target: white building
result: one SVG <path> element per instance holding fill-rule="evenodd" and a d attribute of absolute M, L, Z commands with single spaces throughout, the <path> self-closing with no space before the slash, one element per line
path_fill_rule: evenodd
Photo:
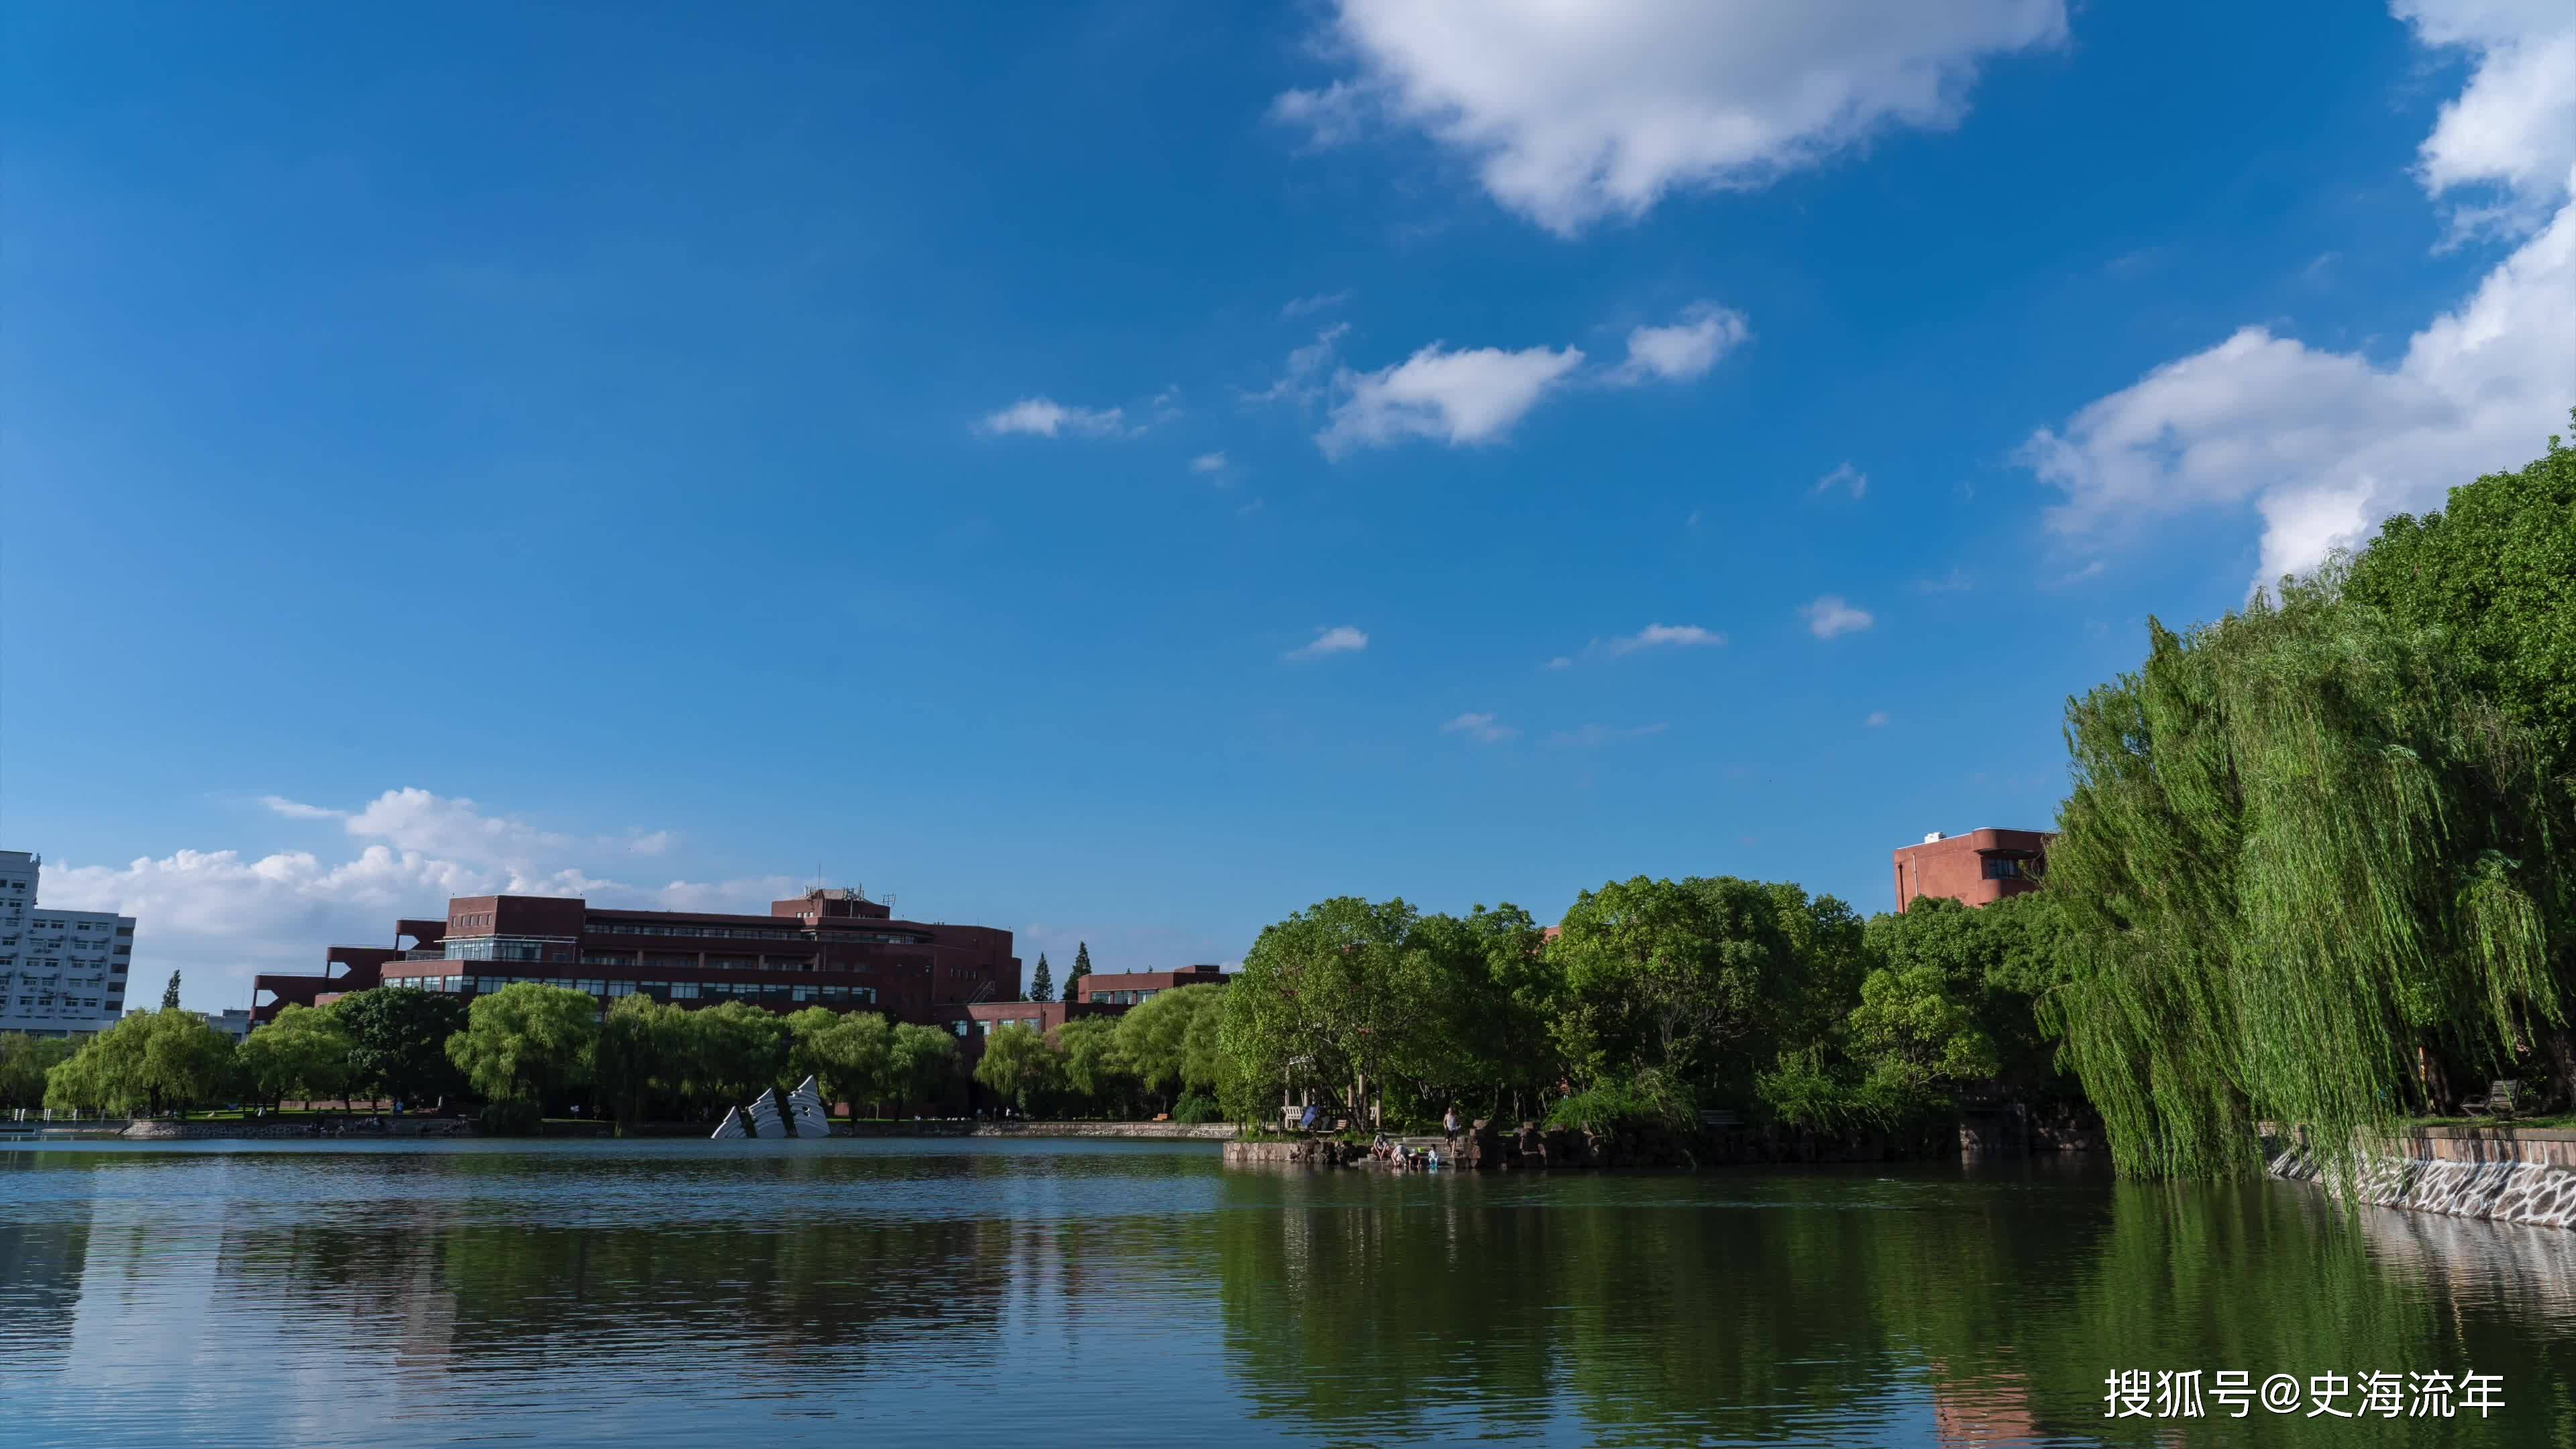
<path fill-rule="evenodd" d="M 237 1045 L 246 1040 L 252 1026 L 252 1013 L 247 1009 L 228 1009 L 217 1013 L 200 1013 L 211 1027 L 227 1036 Z"/>
<path fill-rule="evenodd" d="M 135 924 L 132 917 L 44 908 L 38 902 L 39 857 L 27 852 L 0 851 L 0 1033 L 19 1032 L 45 1037 L 83 1036 L 103 1029 L 122 1016 Z"/>

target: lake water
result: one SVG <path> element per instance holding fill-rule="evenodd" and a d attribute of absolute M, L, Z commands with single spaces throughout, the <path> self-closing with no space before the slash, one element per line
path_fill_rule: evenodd
<path fill-rule="evenodd" d="M 2309 1189 L 2266 1181 L 2215 1189 L 2140 1188 L 2055 1162 L 1656 1174 L 1391 1175 L 1225 1170 L 1207 1144 L 850 1140 L 821 1143 L 94 1144 L 0 1148 L 0 1444 L 1192 1445 L 1453 1443 L 2239 1443 L 2568 1445 L 2576 1442 L 2576 1234 L 2367 1210 L 2351 1219 Z M 2295 1375 L 2299 1407 L 2240 1420 L 2104 1416 L 2107 1373 L 2196 1370 Z M 2361 1374 L 2493 1372 L 2506 1406 L 2489 1417 L 2309 1418 L 2311 1376 L 2345 1374 L 2361 1409 Z"/>

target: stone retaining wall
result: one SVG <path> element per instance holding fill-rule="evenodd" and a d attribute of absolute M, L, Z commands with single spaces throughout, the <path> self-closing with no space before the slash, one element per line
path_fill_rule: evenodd
<path fill-rule="evenodd" d="M 2423 1128 L 2409 1133 L 2402 1150 L 2366 1153 L 2359 1164 L 2355 1195 L 2364 1204 L 2562 1229 L 2576 1229 L 2576 1132 L 2546 1130 Z M 2269 1153 L 2271 1174 L 2290 1180 L 2317 1182 L 2331 1190 L 2342 1185 L 2299 1147 L 2291 1146 Z"/>
<path fill-rule="evenodd" d="M 1055 1137 L 1230 1141 L 1241 1135 L 1238 1125 L 1230 1123 L 1195 1124 L 1171 1122 L 1069 1122 L 979 1122 L 972 1127 L 971 1135 L 981 1137 Z"/>

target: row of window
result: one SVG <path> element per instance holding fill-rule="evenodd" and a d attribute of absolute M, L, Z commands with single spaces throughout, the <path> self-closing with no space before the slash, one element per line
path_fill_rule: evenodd
<path fill-rule="evenodd" d="M 1158 989 L 1096 991 L 1083 999 L 1096 1004 L 1135 1005 L 1158 994 Z"/>
<path fill-rule="evenodd" d="M 479 994 L 497 991 L 508 985 L 526 982 L 575 990 L 611 999 L 640 994 L 662 1001 L 727 998 L 825 1004 L 873 1004 L 878 1000 L 876 987 L 774 983 L 719 983 L 612 980 L 591 978 L 539 978 L 483 976 L 392 977 L 388 986 L 458 994 Z"/>
<path fill-rule="evenodd" d="M 929 937 L 920 934 L 885 930 L 865 930 L 724 926 L 611 920 L 593 917 L 584 924 L 587 934 L 626 936 L 660 936 L 699 939 L 820 940 L 890 944 L 928 945 Z"/>

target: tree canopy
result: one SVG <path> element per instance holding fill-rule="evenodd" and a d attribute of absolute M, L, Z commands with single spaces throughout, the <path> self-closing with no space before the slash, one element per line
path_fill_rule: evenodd
<path fill-rule="evenodd" d="M 450 1038 L 446 1052 L 486 1101 L 534 1107 L 549 1094 L 587 1083 L 594 1069 L 599 1031 L 596 1000 L 585 992 L 531 982 L 518 982 L 473 1000 L 466 1029 Z"/>
<path fill-rule="evenodd" d="M 441 1099 L 463 1090 L 463 1077 L 446 1053 L 447 1040 L 467 1026 L 468 1004 L 459 996 L 413 988 L 378 987 L 345 995 L 330 1008 L 347 1031 L 354 1089 L 414 1103 Z"/>

